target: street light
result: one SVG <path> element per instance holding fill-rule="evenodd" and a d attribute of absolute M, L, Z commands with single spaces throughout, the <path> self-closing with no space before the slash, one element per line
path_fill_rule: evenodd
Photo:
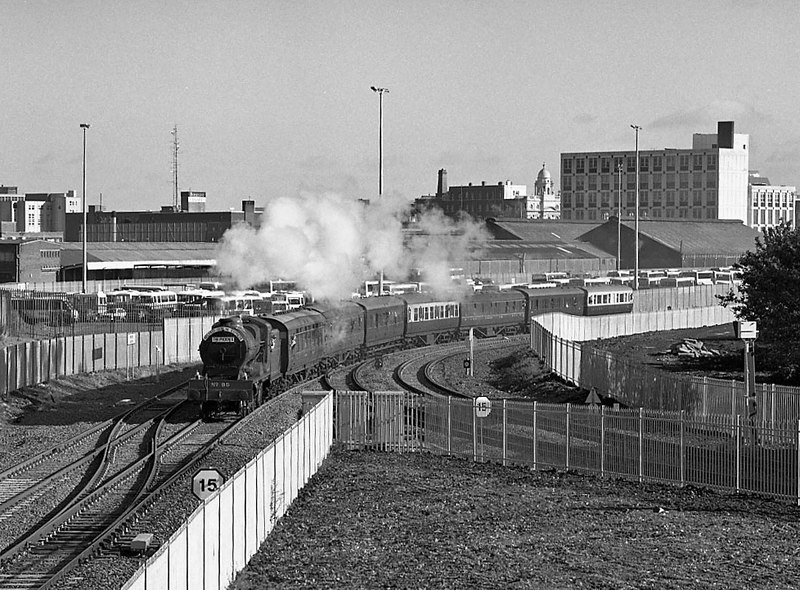
<path fill-rule="evenodd" d="M 82 217 L 83 221 L 82 258 L 82 293 L 87 293 L 87 210 L 86 187 L 86 132 L 91 124 L 81 123 L 79 127 L 83 129 L 83 205 L 82 209 L 83 213 Z"/>
<path fill-rule="evenodd" d="M 382 104 L 383 94 L 389 92 L 388 88 L 383 88 L 371 86 L 371 90 L 379 94 L 379 196 L 382 196 L 383 190 L 383 132 L 382 134 L 383 126 L 383 119 Z"/>
<path fill-rule="evenodd" d="M 621 160 L 617 163 L 618 183 L 618 213 L 617 236 L 617 271 L 621 270 L 620 256 L 621 258 L 621 211 L 622 213 L 621 201 L 622 193 L 621 189 L 622 177 L 622 164 Z"/>
<path fill-rule="evenodd" d="M 635 130 L 635 245 L 634 268 L 634 283 L 633 288 L 638 291 L 639 257 L 639 172 L 640 168 L 639 161 L 639 153 L 638 142 L 640 126 L 631 124 L 630 127 Z"/>
<path fill-rule="evenodd" d="M 383 111 L 382 106 L 383 94 L 389 92 L 388 88 L 386 88 L 371 86 L 371 90 L 379 95 L 379 199 L 382 195 L 383 191 Z M 378 294 L 379 296 L 383 294 L 384 273 L 381 267 L 378 289 Z"/>

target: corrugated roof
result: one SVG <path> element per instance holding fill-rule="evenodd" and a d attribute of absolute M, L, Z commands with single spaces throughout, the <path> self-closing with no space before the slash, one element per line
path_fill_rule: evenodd
<path fill-rule="evenodd" d="M 216 250 L 219 244 L 212 242 L 88 242 L 87 247 L 87 265 L 89 270 L 96 270 L 116 268 L 131 268 L 135 266 L 216 266 Z M 80 265 L 82 261 L 82 242 L 63 242 L 62 247 L 62 266 Z"/>
<path fill-rule="evenodd" d="M 504 260 L 523 257 L 528 260 L 567 259 L 608 258 L 608 254 L 587 243 L 559 241 L 554 239 L 551 243 L 532 243 L 515 240 L 497 240 L 490 242 L 472 254 L 472 259 L 491 260 Z"/>
<path fill-rule="evenodd" d="M 742 254 L 747 251 L 754 249 L 756 237 L 760 236 L 761 232 L 747 226 L 739 220 L 713 220 L 663 219 L 661 220 L 640 220 L 639 225 L 640 233 L 677 251 L 689 254 Z M 635 225 L 633 220 L 623 220 L 622 225 L 633 230 Z M 609 222 L 616 224 L 616 219 Z"/>
<path fill-rule="evenodd" d="M 534 220 L 509 220 L 500 219 L 487 222 L 487 229 L 500 239 L 517 239 L 532 243 L 538 243 L 551 244 L 557 242 L 576 242 L 580 236 L 595 228 L 600 226 L 603 222 L 593 221 Z"/>

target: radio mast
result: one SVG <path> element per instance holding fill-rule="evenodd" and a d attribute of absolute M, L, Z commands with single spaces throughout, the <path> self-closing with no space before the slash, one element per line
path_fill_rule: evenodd
<path fill-rule="evenodd" d="M 172 154 L 173 191 L 173 206 L 175 211 L 178 211 L 179 201 L 178 174 L 178 156 L 179 146 L 177 129 L 177 125 L 175 125 L 170 133 L 173 135 Z"/>

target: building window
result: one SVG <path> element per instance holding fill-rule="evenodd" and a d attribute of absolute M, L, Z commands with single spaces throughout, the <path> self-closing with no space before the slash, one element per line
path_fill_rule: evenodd
<path fill-rule="evenodd" d="M 634 192 L 628 191 L 626 194 L 626 207 L 630 209 L 631 209 L 635 208 L 636 200 L 636 196 Z"/>
<path fill-rule="evenodd" d="M 661 218 L 662 216 L 662 210 L 660 209 L 654 209 L 652 213 L 652 216 L 655 218 Z"/>
<path fill-rule="evenodd" d="M 660 156 L 653 156 L 652 159 L 652 168 L 654 172 L 661 172 L 662 170 L 662 157 Z"/>
<path fill-rule="evenodd" d="M 606 174 L 605 174 L 601 176 L 601 190 L 609 190 L 610 188 L 610 175 Z"/>
<path fill-rule="evenodd" d="M 582 210 L 577 210 L 575 213 L 575 219 L 578 220 L 583 220 L 584 218 L 584 211 Z"/>
<path fill-rule="evenodd" d="M 591 220 L 595 220 L 596 218 L 596 210 L 592 209 L 591 208 L 588 212 L 588 219 Z"/>
<path fill-rule="evenodd" d="M 702 172 L 695 172 L 694 171 L 693 176 L 692 184 L 694 188 L 702 188 L 703 174 Z"/>
<path fill-rule="evenodd" d="M 614 171 L 615 173 L 619 171 L 622 168 L 623 164 L 623 158 L 621 157 L 615 157 L 614 160 Z"/>
<path fill-rule="evenodd" d="M 571 174 L 572 172 L 572 159 L 566 158 L 562 161 L 562 172 L 565 174 Z"/>
<path fill-rule="evenodd" d="M 675 205 L 675 195 L 674 191 L 667 191 L 666 196 L 666 206 L 669 207 L 674 207 Z"/>
<path fill-rule="evenodd" d="M 591 208 L 596 208 L 597 204 L 596 193 L 592 192 L 588 192 L 588 207 Z"/>
<path fill-rule="evenodd" d="M 675 156 L 673 155 L 669 155 L 667 156 L 666 157 L 666 170 L 669 171 L 675 171 Z"/>
<path fill-rule="evenodd" d="M 640 156 L 640 171 L 646 172 L 649 171 L 649 157 L 645 156 Z"/>
<path fill-rule="evenodd" d="M 679 205 L 682 207 L 688 206 L 689 198 L 689 191 L 687 190 L 683 190 L 679 191 Z"/>
<path fill-rule="evenodd" d="M 640 189 L 645 188 L 643 189 L 649 188 L 649 177 L 647 176 L 640 175 L 639 180 L 639 185 Z"/>
<path fill-rule="evenodd" d="M 685 208 L 680 208 L 678 214 L 679 212 L 678 217 L 681 218 L 688 218 L 688 210 Z"/>
<path fill-rule="evenodd" d="M 692 217 L 695 219 L 701 219 L 702 217 L 702 209 L 698 208 L 693 208 L 692 211 Z"/>
<path fill-rule="evenodd" d="M 567 192 L 563 192 L 565 193 L 562 193 L 562 208 L 566 209 L 570 209 L 572 200 L 571 198 L 571 194 Z"/>
<path fill-rule="evenodd" d="M 597 188 L 597 176 L 591 174 L 588 178 L 588 189 L 591 190 L 596 190 Z"/>
<path fill-rule="evenodd" d="M 703 167 L 703 156 L 701 155 L 694 155 L 693 158 L 693 170 L 697 171 L 701 171 Z"/>
<path fill-rule="evenodd" d="M 605 158 L 601 158 L 601 173 L 609 173 L 610 171 L 610 158 L 604 157 Z"/>
<path fill-rule="evenodd" d="M 679 158 L 679 166 L 681 171 L 688 171 L 689 169 L 689 164 L 690 156 L 688 155 L 680 155 Z"/>
<path fill-rule="evenodd" d="M 717 166 L 717 158 L 716 154 L 710 154 L 706 156 L 706 164 L 707 170 L 716 170 Z"/>
<path fill-rule="evenodd" d="M 608 209 L 610 205 L 610 200 L 609 193 L 607 192 L 602 192 L 601 195 L 601 208 L 606 209 Z"/>
<path fill-rule="evenodd" d="M 588 172 L 591 173 L 597 173 L 597 158 L 595 157 L 590 157 L 588 160 Z"/>
<path fill-rule="evenodd" d="M 701 206 L 702 204 L 702 191 L 698 190 L 694 190 L 692 194 L 692 204 L 695 206 Z"/>
<path fill-rule="evenodd" d="M 627 168 L 627 172 L 635 172 L 636 170 L 636 158 L 634 157 L 627 157 L 627 162 L 626 166 Z"/>
<path fill-rule="evenodd" d="M 663 188 L 662 187 L 662 180 L 663 176 L 659 174 L 657 174 L 652 177 L 652 188 L 657 189 Z"/>
<path fill-rule="evenodd" d="M 706 218 L 709 219 L 714 219 L 714 210 L 712 209 L 706 209 Z"/>
<path fill-rule="evenodd" d="M 582 193 L 577 193 L 575 196 L 575 205 L 576 209 L 580 209 L 584 208 L 584 194 Z"/>
<path fill-rule="evenodd" d="M 572 178 L 571 176 L 567 176 L 563 178 L 563 189 L 566 190 L 571 190 L 572 188 L 572 181 L 571 183 Z"/>
<path fill-rule="evenodd" d="M 661 207 L 662 201 L 662 195 L 661 191 L 654 191 L 653 194 L 653 201 L 652 203 L 654 207 Z"/>
<path fill-rule="evenodd" d="M 675 210 L 673 209 L 667 208 L 665 212 L 665 217 L 668 218 L 674 218 L 675 216 Z"/>
<path fill-rule="evenodd" d="M 675 188 L 676 184 L 675 179 L 675 174 L 667 174 L 666 177 L 666 188 Z"/>
<path fill-rule="evenodd" d="M 717 186 L 717 180 L 716 173 L 712 172 L 710 172 L 706 174 L 706 184 L 707 188 L 716 188 Z"/>
<path fill-rule="evenodd" d="M 627 180 L 627 189 L 635 189 L 636 187 L 635 181 L 636 181 L 635 175 L 630 174 L 626 176 Z"/>
<path fill-rule="evenodd" d="M 583 174 L 585 170 L 584 169 L 585 162 L 583 158 L 578 158 L 576 161 L 576 173 L 579 174 Z"/>
<path fill-rule="evenodd" d="M 689 188 L 689 173 L 688 173 L 683 172 L 679 174 L 680 180 L 680 182 L 679 187 L 683 189 L 688 188 Z"/>
<path fill-rule="evenodd" d="M 584 177 L 577 177 L 576 180 L 575 190 L 580 191 L 584 190 Z"/>

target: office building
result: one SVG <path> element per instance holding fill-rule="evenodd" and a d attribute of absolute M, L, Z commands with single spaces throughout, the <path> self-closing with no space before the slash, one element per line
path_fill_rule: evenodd
<path fill-rule="evenodd" d="M 748 225 L 762 231 L 767 228 L 775 226 L 785 221 L 794 223 L 795 219 L 796 186 L 772 185 L 767 177 L 761 176 L 758 171 L 754 170 L 750 172 L 748 187 Z"/>
<path fill-rule="evenodd" d="M 691 148 L 669 148 L 639 151 L 639 218 L 681 218 L 694 220 L 737 219 L 747 224 L 749 219 L 748 195 L 749 135 L 734 133 L 734 122 L 719 122 L 716 134 L 694 133 Z M 633 147 L 629 150 L 561 153 L 561 206 L 563 219 L 605 220 L 620 213 L 622 217 L 634 217 L 636 208 L 636 153 Z"/>

